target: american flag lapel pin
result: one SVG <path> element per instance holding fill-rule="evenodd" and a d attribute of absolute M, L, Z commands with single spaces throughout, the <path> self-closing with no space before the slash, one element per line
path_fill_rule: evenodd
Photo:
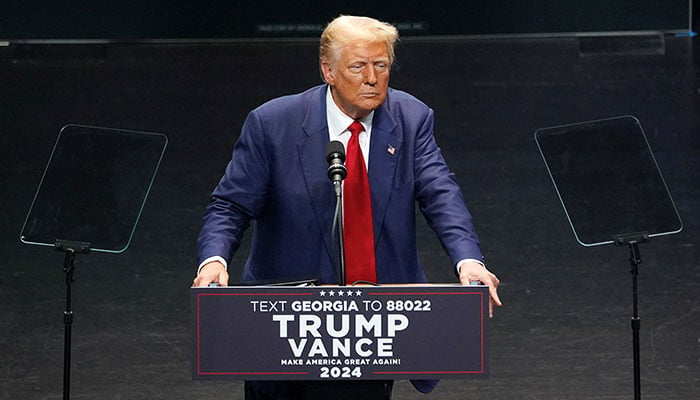
<path fill-rule="evenodd" d="M 387 152 L 392 155 L 394 155 L 395 151 L 395 149 L 390 143 L 387 148 Z"/>

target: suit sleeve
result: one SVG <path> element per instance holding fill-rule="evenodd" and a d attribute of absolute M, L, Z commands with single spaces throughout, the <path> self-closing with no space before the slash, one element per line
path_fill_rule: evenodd
<path fill-rule="evenodd" d="M 240 245 L 244 232 L 250 226 L 250 221 L 258 216 L 264 205 L 267 194 L 270 174 L 269 165 L 265 151 L 265 137 L 262 123 L 254 110 L 248 116 L 243 126 L 240 137 L 234 147 L 232 159 L 227 166 L 224 175 L 213 192 L 203 219 L 203 225 L 198 238 L 198 262 L 214 256 L 221 256 L 228 261 Z"/>
<path fill-rule="evenodd" d="M 463 195 L 454 175 L 449 169 L 434 138 L 433 131 L 434 124 L 433 111 L 430 109 L 418 132 L 416 139 L 414 172 L 416 196 L 419 206 L 429 225 L 436 233 L 443 247 L 455 266 L 461 259 L 474 259 L 483 261 L 483 256 L 480 249 L 479 240 L 472 222 L 472 217 L 466 206 Z"/>

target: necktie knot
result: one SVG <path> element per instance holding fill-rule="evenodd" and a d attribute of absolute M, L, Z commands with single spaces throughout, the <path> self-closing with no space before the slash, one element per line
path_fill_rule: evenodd
<path fill-rule="evenodd" d="M 351 124 L 347 129 L 351 132 L 352 136 L 358 136 L 363 130 L 364 132 L 364 128 L 363 126 L 359 121 L 355 120 Z"/>

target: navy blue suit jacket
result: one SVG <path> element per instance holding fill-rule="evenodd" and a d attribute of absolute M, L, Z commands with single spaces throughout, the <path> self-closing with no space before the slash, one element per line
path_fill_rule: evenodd
<path fill-rule="evenodd" d="M 323 283 L 338 283 L 334 267 L 337 254 L 331 232 L 335 200 L 333 187 L 327 176 L 326 146 L 329 140 L 326 112 L 326 84 L 301 93 L 272 100 L 252 111 L 246 119 L 229 164 L 208 205 L 198 243 L 199 262 L 211 256 L 229 257 L 239 246 L 244 232 L 254 220 L 254 228 L 250 251 L 243 273 L 243 280 L 294 279 L 304 276 L 318 276 Z M 405 92 L 389 89 L 386 101 L 375 111 L 372 124 L 368 173 L 370 183 L 378 283 L 417 283 L 427 281 L 418 256 L 414 210 L 417 204 L 431 227 L 435 230 L 454 266 L 461 259 L 482 259 L 477 237 L 460 189 L 445 162 L 433 136 L 433 112 L 426 105 Z M 422 391 L 431 391 L 433 384 L 418 388 Z"/>

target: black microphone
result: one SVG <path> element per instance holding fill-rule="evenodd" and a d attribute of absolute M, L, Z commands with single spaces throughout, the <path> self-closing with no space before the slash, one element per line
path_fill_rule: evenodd
<path fill-rule="evenodd" d="M 328 178 L 334 183 L 340 183 L 347 175 L 347 170 L 344 164 L 345 158 L 346 160 L 344 145 L 339 141 L 332 141 L 327 144 L 326 151 L 326 158 L 329 164 L 327 171 Z"/>
<path fill-rule="evenodd" d="M 346 158 L 344 145 L 339 141 L 330 141 L 326 147 L 326 159 L 329 164 L 327 171 L 328 178 L 332 181 L 336 199 L 335 210 L 333 220 L 331 233 L 333 238 L 337 239 L 338 263 L 336 270 L 339 285 L 345 286 L 346 282 L 345 263 L 343 228 L 343 209 L 342 205 L 343 199 L 342 181 L 347 175 L 347 170 L 344 164 Z"/>

